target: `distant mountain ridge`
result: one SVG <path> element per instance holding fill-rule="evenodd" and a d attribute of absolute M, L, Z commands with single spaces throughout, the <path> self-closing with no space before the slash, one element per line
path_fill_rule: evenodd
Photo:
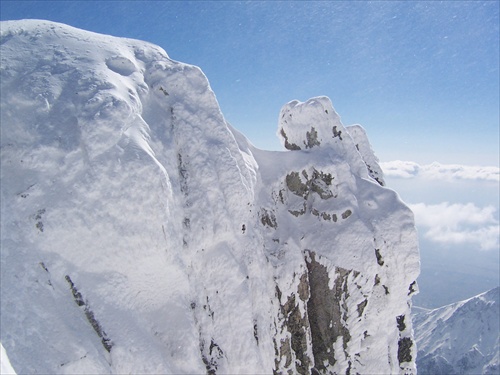
<path fill-rule="evenodd" d="M 21 373 L 175 373 L 415 374 L 415 350 L 410 313 L 412 295 L 418 290 L 419 254 L 413 214 L 393 190 L 385 188 L 382 171 L 361 126 L 345 127 L 327 97 L 316 97 L 305 102 L 293 101 L 282 107 L 277 132 L 288 152 L 260 151 L 225 121 L 208 81 L 199 68 L 171 60 L 162 48 L 140 41 L 95 34 L 49 21 L 25 20 L 0 23 L 1 122 L 1 341 L 15 370 Z"/>
<path fill-rule="evenodd" d="M 500 370 L 500 303 L 500 286 L 472 298 L 436 309 L 416 313 L 413 319 L 418 351 L 417 360 L 417 369 L 419 374 L 437 375 L 452 374 L 478 374 L 497 375 Z"/>

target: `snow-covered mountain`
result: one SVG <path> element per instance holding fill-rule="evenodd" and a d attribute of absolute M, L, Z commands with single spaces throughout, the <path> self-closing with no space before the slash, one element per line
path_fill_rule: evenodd
<path fill-rule="evenodd" d="M 463 374 L 484 374 L 495 375 L 500 372 L 500 303 L 500 286 L 489 291 L 464 301 L 459 302 L 436 309 L 420 311 L 414 315 L 413 320 L 418 351 L 417 360 L 418 373 L 432 375 Z"/>
<path fill-rule="evenodd" d="M 26 20 L 1 22 L 1 341 L 15 370 L 21 373 L 281 373 L 415 374 L 415 354 L 410 309 L 419 269 L 419 256 L 413 215 L 392 190 L 385 188 L 380 168 L 361 126 L 344 127 L 327 97 L 287 103 L 280 112 L 278 135 L 289 152 L 260 151 L 226 122 L 207 80 L 199 68 L 171 60 L 161 48 L 144 42 L 101 35 L 46 21 Z"/>

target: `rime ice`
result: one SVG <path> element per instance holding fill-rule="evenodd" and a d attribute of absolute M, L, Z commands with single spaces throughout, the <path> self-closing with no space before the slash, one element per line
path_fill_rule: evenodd
<path fill-rule="evenodd" d="M 413 215 L 392 190 L 384 188 L 381 170 L 361 127 L 344 128 L 329 99 L 321 96 L 302 103 L 295 101 L 282 107 L 278 132 L 289 152 L 262 151 L 252 146 L 245 137 L 226 123 L 207 80 L 199 68 L 171 60 L 161 48 L 144 42 L 101 35 L 50 22 L 33 20 L 1 22 L 1 214 L 2 310 L 1 341 L 15 370 L 20 373 L 288 373 L 415 373 L 415 350 L 409 313 L 420 265 Z"/>

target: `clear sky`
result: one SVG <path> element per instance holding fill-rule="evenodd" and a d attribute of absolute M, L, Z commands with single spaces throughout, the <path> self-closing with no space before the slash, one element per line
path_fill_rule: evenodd
<path fill-rule="evenodd" d="M 398 159 L 426 163 L 433 162 L 499 166 L 499 1 L 300 1 L 296 2 L 156 1 L 11 1 L 1 0 L 1 19 L 41 18 L 66 23 L 73 26 L 97 32 L 149 41 L 163 47 L 172 59 L 200 66 L 208 77 L 228 121 L 247 136 L 256 146 L 266 149 L 282 149 L 275 134 L 279 111 L 282 105 L 293 99 L 304 100 L 317 95 L 328 95 L 345 124 L 361 123 L 367 131 L 377 155 L 384 161 Z"/>
<path fill-rule="evenodd" d="M 1 20 L 29 18 L 46 19 L 101 33 L 150 41 L 164 48 L 172 59 L 199 66 L 206 74 L 227 120 L 244 134 L 258 147 L 265 149 L 281 149 L 276 133 L 278 116 L 282 105 L 294 99 L 304 101 L 313 96 L 328 95 L 345 124 L 361 123 L 366 130 L 376 153 L 383 162 L 389 187 L 394 187 L 415 212 L 422 256 L 421 294 L 415 299 L 419 305 L 434 307 L 478 294 L 499 284 L 499 103 L 500 99 L 499 52 L 499 1 L 268 1 L 262 2 L 200 1 L 16 1 L 0 0 Z M 466 166 L 493 166 L 488 169 Z"/>

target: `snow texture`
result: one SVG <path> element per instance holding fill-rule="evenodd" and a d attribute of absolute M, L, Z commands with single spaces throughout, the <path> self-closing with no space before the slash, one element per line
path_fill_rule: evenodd
<path fill-rule="evenodd" d="M 417 362 L 418 373 L 426 375 L 465 374 L 477 374 L 494 375 L 500 373 L 500 325 L 499 321 L 500 311 L 500 286 L 470 299 L 432 310 L 424 310 L 415 314 L 414 319 L 415 338 L 417 342 L 418 351 Z"/>
<path fill-rule="evenodd" d="M 289 152 L 260 151 L 225 121 L 208 81 L 199 68 L 171 60 L 161 48 L 144 42 L 101 35 L 46 21 L 26 20 L 1 22 L 1 340 L 17 373 L 176 373 L 301 373 L 415 374 L 415 359 L 410 310 L 419 270 L 419 256 L 413 214 L 383 182 L 383 176 L 362 127 L 344 128 L 329 99 L 321 96 L 302 103 L 293 100 L 281 109 L 278 133 Z"/>
<path fill-rule="evenodd" d="M 8 357 L 2 344 L 0 343 L 1 352 L 0 359 L 0 374 L 4 375 L 11 374 L 16 374 L 15 370 L 13 369 Z"/>

